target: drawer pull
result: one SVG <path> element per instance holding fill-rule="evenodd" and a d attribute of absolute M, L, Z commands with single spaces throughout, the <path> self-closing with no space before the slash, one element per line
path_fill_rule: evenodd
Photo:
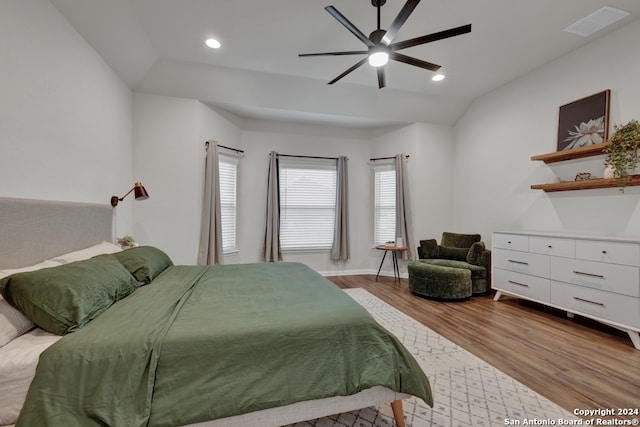
<path fill-rule="evenodd" d="M 607 251 L 606 250 L 602 250 L 603 255 L 604 254 L 607 254 Z"/>
<path fill-rule="evenodd" d="M 596 274 L 588 273 L 577 271 L 574 270 L 573 273 L 586 276 L 599 278 L 604 279 L 605 277 L 606 276 Z"/>
<path fill-rule="evenodd" d="M 576 301 L 584 302 L 600 306 L 604 307 L 606 305 L 603 303 L 596 302 L 581 298 L 577 297 L 573 297 L 573 299 L 578 300 Z"/>
<path fill-rule="evenodd" d="M 525 265 L 529 265 L 529 263 L 521 261 L 513 260 L 509 259 L 508 262 L 518 264 Z"/>
<path fill-rule="evenodd" d="M 513 281 L 509 280 L 508 282 L 512 284 L 524 287 L 529 287 L 529 285 Z"/>

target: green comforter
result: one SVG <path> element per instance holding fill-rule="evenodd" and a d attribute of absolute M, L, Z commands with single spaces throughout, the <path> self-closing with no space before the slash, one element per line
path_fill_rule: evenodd
<path fill-rule="evenodd" d="M 379 325 L 363 308 L 342 291 L 301 263 L 269 263 L 203 267 L 172 266 L 153 281 L 117 303 L 80 330 L 63 338 L 43 353 L 17 426 L 177 426 L 245 413 L 307 400 L 339 395 L 350 395 L 377 385 L 417 396 L 432 406 L 431 392 L 427 378 L 414 359 L 396 338 Z"/>

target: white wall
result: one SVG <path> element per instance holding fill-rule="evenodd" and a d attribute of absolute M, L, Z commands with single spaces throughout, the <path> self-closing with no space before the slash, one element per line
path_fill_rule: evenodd
<path fill-rule="evenodd" d="M 454 150 L 453 129 L 447 126 L 417 123 L 384 133 L 375 137 L 371 144 L 371 158 L 395 156 L 398 152 L 409 156 L 408 167 L 412 209 L 414 246 L 419 245 L 419 240 L 435 238 L 439 241 L 443 231 L 453 231 L 466 232 L 466 229 L 458 230 L 453 229 L 452 211 L 453 199 L 451 190 L 453 177 Z M 400 262 L 401 273 L 406 273 L 406 262 Z M 380 254 L 373 253 L 373 258 L 380 257 Z M 384 269 L 390 270 L 385 261 Z"/>
<path fill-rule="evenodd" d="M 369 141 L 358 132 L 351 130 L 308 125 L 292 125 L 284 123 L 264 123 L 254 122 L 250 129 L 242 130 L 242 144 L 246 152 L 240 164 L 239 192 L 240 196 L 238 235 L 240 251 L 239 257 L 242 262 L 255 262 L 260 259 L 264 235 L 266 204 L 268 160 L 268 153 L 273 150 L 281 154 L 333 157 L 344 155 L 348 157 L 350 198 L 349 203 L 351 258 L 348 262 L 334 262 L 330 260 L 329 251 L 305 252 L 283 252 L 284 261 L 295 261 L 302 262 L 323 273 L 354 272 L 369 271 L 372 267 L 368 257 L 372 244 L 372 203 L 370 187 L 371 172 L 368 165 L 369 151 Z"/>
<path fill-rule="evenodd" d="M 205 140 L 215 140 L 221 144 L 232 147 L 239 147 L 239 132 L 235 126 L 197 100 L 168 97 L 135 93 L 133 105 L 134 129 L 134 144 L 133 155 L 135 179 L 142 182 L 150 195 L 149 199 L 142 202 L 136 202 L 134 208 L 134 238 L 141 243 L 163 248 L 176 264 L 196 264 L 200 229 L 205 153 Z"/>
<path fill-rule="evenodd" d="M 268 155 L 271 150 L 284 154 L 335 157 L 346 154 L 349 160 L 351 259 L 347 262 L 332 262 L 327 251 L 303 252 L 283 252 L 284 260 L 302 262 L 326 274 L 349 273 L 369 273 L 378 267 L 382 254 L 373 249 L 373 176 L 369 158 L 392 156 L 399 152 L 410 155 L 410 183 L 413 195 L 414 238 L 416 243 L 423 238 L 439 237 L 442 230 L 451 230 L 453 130 L 449 127 L 424 124 L 416 124 L 393 130 L 381 131 L 373 138 L 370 132 L 355 129 L 254 120 L 236 120 L 238 126 L 199 101 L 187 99 L 136 93 L 134 99 L 134 179 L 142 181 L 151 196 L 147 201 L 134 203 L 134 236 L 139 242 L 163 248 L 177 264 L 192 264 L 196 263 L 200 224 L 200 213 L 203 185 L 204 141 L 212 139 L 223 145 L 243 149 L 245 153 L 238 166 L 238 189 L 237 252 L 226 256 L 225 263 L 259 262 L 263 243 L 266 202 Z M 391 264 L 385 264 L 383 271 L 391 272 Z"/>
<path fill-rule="evenodd" d="M 131 92 L 95 52 L 47 0 L 2 0 L 0 7 L 0 196 L 100 203 L 108 204 L 111 195 L 121 195 L 132 187 L 131 136 Z M 119 228 L 125 232 L 131 229 L 131 208 L 124 205 L 118 212 Z"/>
<path fill-rule="evenodd" d="M 454 227 L 480 231 L 488 242 L 491 231 L 508 229 L 563 231 L 640 236 L 640 188 L 628 187 L 623 195 L 616 189 L 589 190 L 549 193 L 530 189 L 530 185 L 548 182 L 556 175 L 565 180 L 572 180 L 577 172 L 589 172 L 602 178 L 604 156 L 547 165 L 529 160 L 531 156 L 556 151 L 556 137 L 559 106 L 606 89 L 611 89 L 611 132 L 615 123 L 624 123 L 633 118 L 640 119 L 640 43 L 640 21 L 636 21 L 523 77 L 476 100 L 455 127 L 454 200 Z"/>

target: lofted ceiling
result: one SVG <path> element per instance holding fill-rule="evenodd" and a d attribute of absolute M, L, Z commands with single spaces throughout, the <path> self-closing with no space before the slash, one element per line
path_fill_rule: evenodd
<path fill-rule="evenodd" d="M 367 35 L 376 28 L 376 10 L 368 0 L 51 0 L 54 5 L 123 80 L 135 91 L 196 99 L 240 117 L 323 123 L 366 128 L 417 122 L 453 124 L 476 98 L 637 19 L 640 15 L 640 3 L 636 0 L 422 0 L 393 41 L 400 41 L 472 23 L 472 33 L 406 49 L 402 53 L 440 65 L 447 79 L 436 83 L 431 80 L 433 72 L 391 61 L 386 67 L 386 87 L 378 90 L 375 70 L 366 64 L 333 85 L 326 84 L 363 57 L 356 56 L 299 58 L 297 54 L 306 53 L 363 49 L 364 45 L 325 10 L 325 6 L 332 5 Z M 631 13 L 625 18 L 587 37 L 564 32 L 565 28 L 607 4 Z M 381 10 L 382 28 L 386 28 L 404 5 L 405 0 L 388 0 Z M 210 37 L 219 39 L 223 46 L 216 50 L 205 47 L 204 40 Z"/>

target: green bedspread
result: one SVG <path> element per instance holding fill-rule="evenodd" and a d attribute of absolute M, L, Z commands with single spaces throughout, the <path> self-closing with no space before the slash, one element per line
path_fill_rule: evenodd
<path fill-rule="evenodd" d="M 272 263 L 217 266 L 172 266 L 150 283 L 118 302 L 83 328 L 62 338 L 42 355 L 17 426 L 177 426 L 240 414 L 302 401 L 338 395 L 350 395 L 377 385 L 417 396 L 432 406 L 429 383 L 421 368 L 399 341 L 376 322 L 368 312 L 338 288 L 304 265 L 296 263 Z"/>

